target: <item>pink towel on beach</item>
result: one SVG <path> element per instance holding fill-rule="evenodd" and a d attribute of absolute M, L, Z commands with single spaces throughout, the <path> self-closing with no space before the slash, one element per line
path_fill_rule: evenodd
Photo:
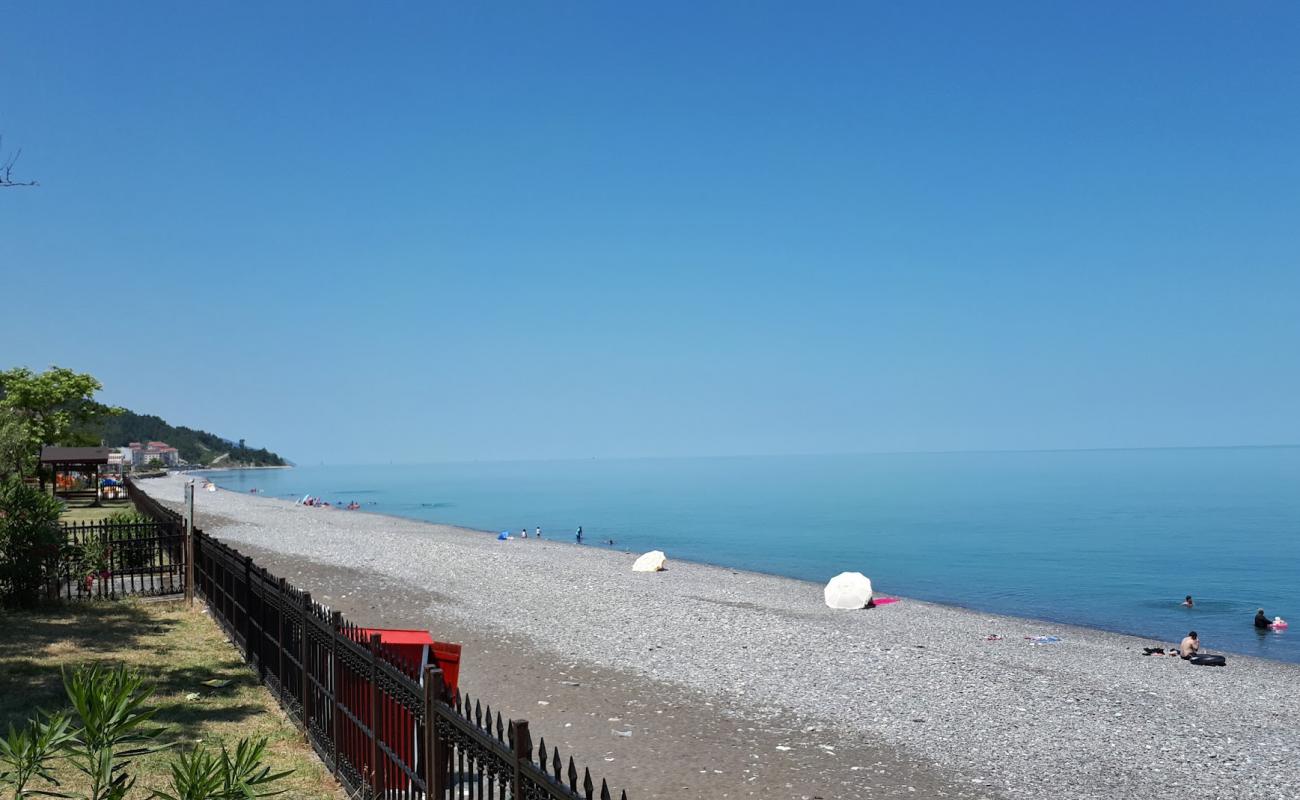
<path fill-rule="evenodd" d="M 898 598 L 888 597 L 877 597 L 872 600 L 873 604 L 877 606 L 886 605 L 898 602 Z"/>

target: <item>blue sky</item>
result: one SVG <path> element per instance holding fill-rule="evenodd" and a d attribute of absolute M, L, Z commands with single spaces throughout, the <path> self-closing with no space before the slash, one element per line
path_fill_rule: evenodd
<path fill-rule="evenodd" d="M 303 463 L 916 450 L 1258 444 L 1300 441 L 1300 7 L 1289 3 L 1011 4 L 481 4 L 87 4 L 7 3 L 0 61 L 0 126 L 6 150 L 24 148 L 17 175 L 39 179 L 40 188 L 0 190 L 0 365 L 73 366 L 101 377 L 105 400 L 273 448 Z M 55 309 L 79 324 L 53 323 Z"/>

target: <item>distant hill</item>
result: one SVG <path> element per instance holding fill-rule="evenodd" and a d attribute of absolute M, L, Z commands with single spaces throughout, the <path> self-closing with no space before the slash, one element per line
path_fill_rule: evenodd
<path fill-rule="evenodd" d="M 285 466 L 290 463 L 277 454 L 264 448 L 253 449 L 245 446 L 242 441 L 236 442 L 205 431 L 170 425 L 158 416 L 138 414 L 127 410 L 123 414 L 106 418 L 88 433 L 102 439 L 105 446 L 122 447 L 134 442 L 162 441 L 178 449 L 181 459 L 192 464 L 230 467 L 245 466 Z"/>

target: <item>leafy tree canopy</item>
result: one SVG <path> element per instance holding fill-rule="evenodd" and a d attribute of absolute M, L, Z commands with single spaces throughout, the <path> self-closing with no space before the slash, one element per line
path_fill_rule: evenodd
<path fill-rule="evenodd" d="M 23 462 L 8 466 L 21 473 L 37 457 L 42 446 L 60 444 L 90 444 L 80 432 L 86 425 L 121 411 L 95 401 L 94 396 L 103 386 L 91 375 L 53 366 L 44 372 L 36 373 L 22 367 L 0 371 L 0 429 L 6 449 L 17 449 Z"/>

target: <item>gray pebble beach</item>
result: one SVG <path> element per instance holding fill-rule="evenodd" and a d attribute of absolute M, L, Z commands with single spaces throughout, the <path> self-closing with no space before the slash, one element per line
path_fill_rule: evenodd
<path fill-rule="evenodd" d="M 817 584 L 672 560 L 661 574 L 632 573 L 633 554 L 546 540 L 498 541 L 490 534 L 366 513 L 306 507 L 275 499 L 222 491 L 198 493 L 196 501 L 205 530 L 230 544 L 374 573 L 404 584 L 424 587 L 441 598 L 436 613 L 456 615 L 458 624 L 490 629 L 553 653 L 578 654 L 585 665 L 623 671 L 741 708 L 755 718 L 795 717 L 811 728 L 833 730 L 843 741 L 876 740 L 934 768 L 978 796 L 1018 798 L 1176 797 L 1192 794 L 1229 798 L 1300 798 L 1300 666 L 1230 655 L 1226 668 L 1197 667 L 1176 658 L 1142 655 L 1143 646 L 1171 646 L 1184 631 L 1171 631 L 1163 642 L 910 600 L 859 612 L 827 609 Z M 141 487 L 165 503 L 179 503 L 185 477 L 141 481 Z M 1059 635 L 1059 644 L 1035 645 L 1025 637 Z M 844 564 L 870 573 L 869 565 Z"/>

